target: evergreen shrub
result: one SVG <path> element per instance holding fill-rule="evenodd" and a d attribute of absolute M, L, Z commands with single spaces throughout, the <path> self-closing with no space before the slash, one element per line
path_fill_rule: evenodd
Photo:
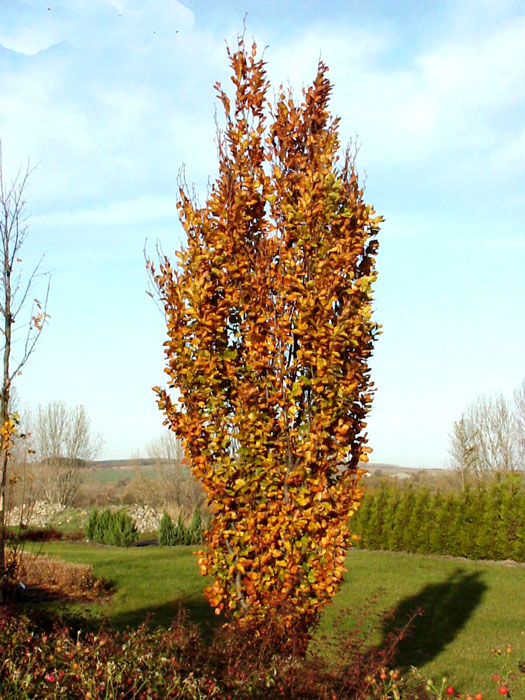
<path fill-rule="evenodd" d="M 201 514 L 199 509 L 195 508 L 192 518 L 188 527 L 188 532 L 190 541 L 189 544 L 201 544 L 203 540 L 203 526 Z"/>
<path fill-rule="evenodd" d="M 158 541 L 161 546 L 173 546 L 175 543 L 175 527 L 172 519 L 165 510 L 160 522 L 159 529 Z"/>
<path fill-rule="evenodd" d="M 201 544 L 203 540 L 203 530 L 204 528 L 199 508 L 195 508 L 190 524 L 186 526 L 180 514 L 175 525 L 172 519 L 166 511 L 163 514 L 159 528 L 159 543 L 161 546 L 194 545 Z"/>
<path fill-rule="evenodd" d="M 498 475 L 491 481 L 484 482 L 457 492 L 443 494 L 438 491 L 432 494 L 426 488 L 388 484 L 365 494 L 361 507 L 352 518 L 352 530 L 361 537 L 359 547 L 367 549 L 413 552 L 458 556 L 474 559 L 484 559 L 525 561 L 525 488 L 521 474 Z"/>
<path fill-rule="evenodd" d="M 107 508 L 101 511 L 94 509 L 91 513 L 86 528 L 85 533 L 88 540 L 103 544 L 116 546 L 127 547 L 137 543 L 138 537 L 138 532 L 134 521 L 125 510 L 113 511 Z"/>

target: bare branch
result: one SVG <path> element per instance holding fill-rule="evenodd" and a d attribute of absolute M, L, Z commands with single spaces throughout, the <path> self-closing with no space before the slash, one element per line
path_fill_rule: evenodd
<path fill-rule="evenodd" d="M 43 330 L 45 323 L 49 317 L 47 311 L 50 287 L 50 280 L 48 280 L 45 299 L 43 304 L 38 303 L 38 313 L 34 315 L 34 304 L 31 309 L 31 320 L 25 341 L 24 350 L 22 357 L 16 364 L 14 369 L 11 374 L 11 379 L 15 377 L 20 370 L 26 363 L 34 351 L 39 338 Z"/>
<path fill-rule="evenodd" d="M 27 298 L 35 279 L 39 274 L 40 261 L 29 276 L 27 283 L 22 284 L 22 274 L 14 274 L 15 265 L 21 263 L 20 250 L 27 235 L 24 193 L 31 170 L 28 164 L 25 170 L 20 169 L 10 185 L 6 185 L 3 175 L 1 145 L 0 141 L 0 331 L 4 337 L 3 356 L 3 374 L 0 401 L 0 426 L 2 430 L 2 438 L 0 448 L 1 479 L 0 484 L 0 591 L 2 602 L 6 588 L 8 575 L 5 558 L 6 516 L 8 505 L 6 498 L 7 474 L 13 442 L 16 438 L 18 420 L 12 416 L 11 397 L 13 379 L 28 360 L 34 350 L 47 317 L 47 305 L 49 293 L 49 282 L 47 286 L 44 306 L 37 304 L 38 310 L 36 314 L 34 303 L 30 310 L 30 320 L 27 329 L 21 358 L 13 363 L 12 352 L 14 325 L 18 315 L 26 309 Z"/>
<path fill-rule="evenodd" d="M 55 401 L 43 406 L 39 406 L 33 430 L 36 456 L 41 465 L 44 493 L 47 500 L 66 506 L 71 504 L 77 494 L 81 481 L 80 468 L 85 461 L 93 459 L 99 453 L 102 443 L 100 436 L 93 435 L 85 406 L 79 405 L 72 408 L 61 402 Z"/>
<path fill-rule="evenodd" d="M 514 391 L 514 402 L 516 421 L 516 436 L 518 456 L 520 463 L 520 469 L 525 470 L 525 378 L 519 387 Z"/>
<path fill-rule="evenodd" d="M 452 466 L 459 476 L 464 488 L 471 478 L 479 479 L 498 472 L 511 472 L 524 468 L 524 445 L 525 429 L 521 423 L 519 407 L 522 394 L 525 402 L 525 383 L 515 392 L 515 404 L 518 410 L 501 394 L 494 396 L 481 396 L 470 404 L 463 413 L 459 421 L 454 423 L 450 444 L 450 450 Z"/>

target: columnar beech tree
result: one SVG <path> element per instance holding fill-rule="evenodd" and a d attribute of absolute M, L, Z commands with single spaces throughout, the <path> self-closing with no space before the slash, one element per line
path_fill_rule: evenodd
<path fill-rule="evenodd" d="M 373 396 L 368 363 L 379 327 L 370 318 L 380 217 L 364 201 L 349 151 L 339 162 L 338 120 L 331 117 L 328 107 L 331 89 L 326 66 L 320 61 L 315 79 L 298 105 L 282 88 L 272 108 L 267 101 L 268 84 L 263 61 L 240 40 L 237 50 L 229 55 L 235 94 L 232 103 L 219 84 L 215 86 L 225 114 L 225 126 L 218 139 L 219 172 L 204 206 L 200 206 L 181 182 L 178 210 L 188 238 L 175 266 L 163 255 L 157 267 L 148 263 L 165 310 L 169 338 L 165 344 L 169 389 L 155 388 L 168 425 L 182 439 L 195 476 L 202 481 L 213 516 L 206 537 L 206 549 L 199 553 L 201 573 L 214 577 L 206 593 L 217 614 L 224 611 L 255 630 L 272 610 L 283 609 L 282 629 L 307 628 L 339 588 L 350 539 L 349 520 L 362 498 L 360 462 L 367 462 L 365 420 Z M 179 390 L 177 401 L 169 390 Z"/>

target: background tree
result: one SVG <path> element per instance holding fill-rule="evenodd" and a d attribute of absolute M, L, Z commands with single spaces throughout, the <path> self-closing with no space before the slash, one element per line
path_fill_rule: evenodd
<path fill-rule="evenodd" d="M 7 494 L 10 457 L 14 439 L 17 433 L 17 415 L 10 412 L 13 380 L 30 358 L 47 318 L 48 283 L 43 303 L 32 297 L 36 281 L 40 274 L 40 262 L 26 277 L 21 270 L 21 250 L 27 235 L 24 195 L 29 175 L 29 168 L 19 172 L 10 185 L 4 180 L 1 145 L 0 141 L 0 237 L 1 241 L 0 282 L 0 328 L 3 338 L 2 386 L 0 396 L 0 561 L 0 592 L 3 601 L 7 575 L 5 553 Z M 22 314 L 26 314 L 26 323 L 20 323 Z"/>
<path fill-rule="evenodd" d="M 282 631 L 307 628 L 339 588 L 350 538 L 348 521 L 361 499 L 359 462 L 367 460 L 365 420 L 373 399 L 368 363 L 379 327 L 370 319 L 378 227 L 382 220 L 364 200 L 349 151 L 339 163 L 338 121 L 329 112 L 330 85 L 323 62 L 299 105 L 281 88 L 273 108 L 268 109 L 265 63 L 240 40 L 237 51 L 229 54 L 235 91 L 233 103 L 218 84 L 216 88 L 225 113 L 225 130 L 218 135 L 219 173 L 205 205 L 201 208 L 181 183 L 179 210 L 188 245 L 178 253 L 178 267 L 161 255 L 158 272 L 150 261 L 149 267 L 164 307 L 167 323 L 166 361 L 170 389 L 178 388 L 180 407 L 166 390 L 157 388 L 160 406 L 172 431 L 181 439 L 195 475 L 202 481 L 213 516 L 207 536 L 207 549 L 200 553 L 200 571 L 215 578 L 206 593 L 217 613 L 225 610 L 251 629 L 264 624 L 273 611 L 286 607 L 281 620 Z"/>
<path fill-rule="evenodd" d="M 481 460 L 491 472 L 509 472 L 517 470 L 519 466 L 516 426 L 516 416 L 511 402 L 505 398 L 501 393 L 492 398 L 483 395 L 476 403 L 474 409 L 474 415 L 479 423 L 480 446 Z"/>
<path fill-rule="evenodd" d="M 521 413 L 521 401 L 525 402 L 525 390 L 523 386 L 516 390 L 513 403 L 500 394 L 493 397 L 481 396 L 470 404 L 463 413 L 459 421 L 455 422 L 450 441 L 450 450 L 452 466 L 459 476 L 463 489 L 472 478 L 479 480 L 489 475 L 512 472 L 523 468 L 523 452 L 525 436 L 525 421 Z"/>
<path fill-rule="evenodd" d="M 395 548 L 398 537 L 398 533 L 395 527 L 397 520 L 397 511 L 404 493 L 399 490 L 399 485 L 391 483 L 381 489 L 386 489 L 386 502 L 378 504 L 378 509 L 381 510 L 380 517 L 382 521 L 381 529 L 378 533 L 380 549 L 391 549 Z"/>
<path fill-rule="evenodd" d="M 525 489 L 522 489 L 518 497 L 516 505 L 516 538 L 511 553 L 511 557 L 517 561 L 525 562 Z"/>
<path fill-rule="evenodd" d="M 467 488 L 470 481 L 474 478 L 478 480 L 483 476 L 484 472 L 483 466 L 481 462 L 478 435 L 478 429 L 476 425 L 471 423 L 470 420 L 463 415 L 460 419 L 453 424 L 453 430 L 450 439 L 450 446 L 451 466 L 459 478 L 462 490 Z"/>
<path fill-rule="evenodd" d="M 158 479 L 159 488 L 162 496 L 161 501 L 164 506 L 172 506 L 178 511 L 183 511 L 188 518 L 194 511 L 196 507 L 201 508 L 204 503 L 204 492 L 201 485 L 195 478 L 185 457 L 181 442 L 172 432 L 166 431 L 156 439 L 152 440 L 147 446 L 146 451 L 147 456 L 153 460 Z"/>
<path fill-rule="evenodd" d="M 395 511 L 395 518 L 392 529 L 391 535 L 388 539 L 393 549 L 399 551 L 408 551 L 408 528 L 410 517 L 415 505 L 414 489 L 409 487 L 401 490 L 398 502 Z"/>
<path fill-rule="evenodd" d="M 17 429 L 12 441 L 10 449 L 9 461 L 13 468 L 29 467 L 32 461 L 32 453 L 30 425 L 31 417 L 31 413 L 29 409 L 22 404 L 15 385 L 11 385 L 10 393 L 9 412 L 16 422 Z"/>
<path fill-rule="evenodd" d="M 21 527 L 28 524 L 31 519 L 37 495 L 36 483 L 34 477 L 34 461 L 30 428 L 30 411 L 22 405 L 16 387 L 12 385 L 10 395 L 9 413 L 16 425 L 16 431 L 13 435 L 9 451 L 9 471 L 8 486 L 5 499 L 6 522 Z M 13 507 L 17 507 L 16 523 L 13 518 Z M 10 548 L 12 553 L 14 548 L 12 544 Z"/>
<path fill-rule="evenodd" d="M 66 506 L 71 505 L 79 489 L 81 482 L 81 469 L 87 460 L 94 459 L 99 452 L 102 445 L 101 438 L 92 434 L 89 417 L 83 404 L 70 408 L 63 402 L 55 401 L 39 407 L 34 419 L 33 432 L 33 441 L 35 456 L 41 467 L 42 486 L 45 498 L 50 502 Z"/>
<path fill-rule="evenodd" d="M 409 512 L 406 524 L 405 542 L 404 543 L 407 552 L 419 552 L 424 549 L 428 538 L 427 525 L 429 518 L 429 512 L 430 494 L 427 488 L 421 487 L 414 489 L 414 498 L 412 510 Z"/>
<path fill-rule="evenodd" d="M 382 549 L 386 535 L 384 526 L 385 522 L 385 517 L 391 517 L 392 510 L 388 507 L 391 502 L 392 492 L 388 485 L 382 485 L 379 489 L 374 492 L 372 498 L 372 504 L 370 510 L 370 526 L 368 530 L 366 541 L 366 547 L 372 549 Z M 389 523 L 386 527 L 390 527 Z"/>
<path fill-rule="evenodd" d="M 517 447 L 519 463 L 519 468 L 525 471 L 525 378 L 519 387 L 514 391 L 514 401 L 516 421 L 517 441 Z"/>

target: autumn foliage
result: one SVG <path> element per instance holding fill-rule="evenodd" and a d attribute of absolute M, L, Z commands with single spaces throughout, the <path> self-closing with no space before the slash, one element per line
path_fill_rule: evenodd
<path fill-rule="evenodd" d="M 328 107 L 331 88 L 323 62 L 299 105 L 282 87 L 272 107 L 267 100 L 268 83 L 263 61 L 240 40 L 236 52 L 229 52 L 235 95 L 232 103 L 219 84 L 215 86 L 225 114 L 225 129 L 219 132 L 219 172 L 204 206 L 199 206 L 182 182 L 178 207 L 188 241 L 173 265 L 165 255 L 150 270 L 164 307 L 169 338 L 165 344 L 169 389 L 155 388 L 168 425 L 182 440 L 194 473 L 204 486 L 213 516 L 206 538 L 206 549 L 198 554 L 201 572 L 214 578 L 206 593 L 217 613 L 224 612 L 256 630 L 272 610 L 283 610 L 282 629 L 307 629 L 340 586 L 350 539 L 349 520 L 362 498 L 360 462 L 367 462 L 365 419 L 373 398 L 368 363 L 379 327 L 370 319 L 378 227 L 382 220 L 364 200 L 349 151 L 339 162 L 338 120 L 331 117 Z M 177 399 L 168 391 L 178 389 Z"/>

